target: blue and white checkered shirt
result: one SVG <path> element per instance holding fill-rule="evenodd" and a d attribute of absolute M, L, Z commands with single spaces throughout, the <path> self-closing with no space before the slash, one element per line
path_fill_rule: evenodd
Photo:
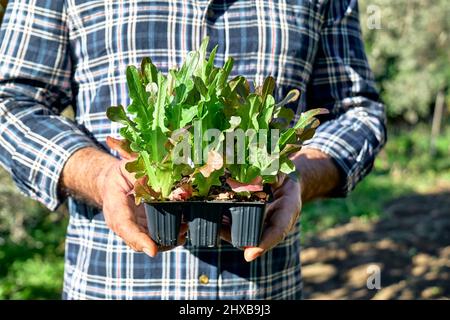
<path fill-rule="evenodd" d="M 331 155 L 342 172 L 342 185 L 335 195 L 345 195 L 371 169 L 375 156 L 385 142 L 384 106 L 379 102 L 365 54 L 359 25 L 357 0 L 261 0 L 243 1 L 171 0 L 167 1 L 71 0 L 15 0 L 9 2 L 0 35 L 0 163 L 9 171 L 20 190 L 53 210 L 64 200 L 58 193 L 58 181 L 65 162 L 78 149 L 94 145 L 104 145 L 107 135 L 118 136 L 118 126 L 106 119 L 105 111 L 108 106 L 129 103 L 125 75 L 126 65 L 139 64 L 143 57 L 149 56 L 157 66 L 166 72 L 172 66 L 179 65 L 188 51 L 198 48 L 202 39 L 209 34 L 211 45 L 220 44 L 216 57 L 218 65 L 231 55 L 235 60 L 234 73 L 244 75 L 259 84 L 268 75 L 274 76 L 277 82 L 276 99 L 280 98 L 294 87 L 304 92 L 296 112 L 315 107 L 327 107 L 332 114 L 321 126 L 309 145 Z M 277 247 L 252 263 L 244 262 L 242 251 L 225 244 L 218 248 L 194 248 L 188 245 L 160 254 L 154 259 L 132 250 L 106 226 L 102 213 L 82 203 L 69 199 L 70 219 L 67 233 L 64 288 L 64 297 L 70 299 L 295 299 L 301 296 L 301 277 L 299 255 L 299 231 L 294 232 Z M 75 122 L 65 118 L 59 112 L 71 104 L 76 110 Z"/>

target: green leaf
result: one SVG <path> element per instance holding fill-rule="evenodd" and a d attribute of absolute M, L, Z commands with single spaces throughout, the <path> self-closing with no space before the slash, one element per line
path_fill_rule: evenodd
<path fill-rule="evenodd" d="M 150 154 L 152 159 L 155 163 L 159 163 L 161 161 L 166 157 L 167 153 L 165 146 L 168 140 L 168 139 L 162 131 L 162 129 L 158 127 L 157 129 L 151 131 L 151 139 L 150 148 L 151 152 Z"/>
<path fill-rule="evenodd" d="M 309 128 L 307 129 L 298 129 L 296 130 L 297 140 L 301 141 L 299 142 L 304 142 L 310 139 L 314 136 L 315 132 L 315 128 Z"/>
<path fill-rule="evenodd" d="M 129 172 L 132 173 L 141 172 L 145 170 L 145 166 L 144 161 L 142 157 L 138 157 L 136 160 L 129 162 L 128 161 L 125 165 L 125 169 Z"/>
<path fill-rule="evenodd" d="M 275 108 L 272 120 L 271 121 L 271 127 L 274 128 L 279 129 L 283 129 L 287 128 L 293 119 L 294 119 L 295 115 L 294 111 L 292 109 L 283 107 L 278 107 L 280 108 Z"/>
<path fill-rule="evenodd" d="M 159 186 L 162 197 L 166 199 L 168 198 L 172 190 L 172 188 L 174 184 L 180 177 L 174 177 L 173 175 L 173 171 L 171 167 L 166 167 L 168 168 L 157 168 L 159 169 L 156 174 L 157 174 L 157 178 L 159 182 Z"/>
<path fill-rule="evenodd" d="M 198 190 L 199 196 L 206 197 L 208 194 L 212 186 L 221 186 L 222 184 L 220 180 L 220 177 L 224 174 L 224 170 L 220 168 L 220 170 L 213 171 L 210 176 L 206 178 L 200 173 L 195 174 L 194 177 L 194 184 L 197 188 Z"/>
<path fill-rule="evenodd" d="M 299 151 L 301 150 L 302 146 L 298 144 L 288 144 L 281 150 L 280 155 L 280 157 L 285 156 L 289 156 L 289 155 Z"/>
<path fill-rule="evenodd" d="M 250 105 L 249 114 L 250 119 L 251 123 L 249 123 L 247 129 L 252 128 L 256 130 L 259 130 L 259 126 L 258 121 L 259 111 L 261 104 L 261 97 L 255 94 L 251 94 L 248 98 L 248 101 Z"/>
<path fill-rule="evenodd" d="M 208 90 L 205 85 L 203 81 L 200 77 L 194 76 L 193 78 L 195 86 L 200 93 L 204 98 L 207 98 L 208 96 Z"/>
<path fill-rule="evenodd" d="M 296 139 L 296 132 L 299 129 L 305 129 L 309 125 L 317 123 L 315 116 L 323 114 L 327 114 L 329 113 L 328 109 L 319 108 L 317 109 L 312 109 L 308 111 L 301 114 L 300 118 L 293 128 L 290 128 L 281 134 L 279 144 L 282 148 L 288 143 L 294 143 Z"/>
<path fill-rule="evenodd" d="M 217 77 L 220 70 L 219 68 L 213 68 L 209 75 L 207 79 L 208 84 L 211 84 L 215 82 L 215 80 Z M 214 90 L 216 89 L 214 85 L 211 85 L 209 90 Z M 210 96 L 213 91 L 209 92 Z"/>
<path fill-rule="evenodd" d="M 328 114 L 330 110 L 323 108 L 315 108 L 317 109 L 312 109 L 302 113 L 299 120 L 294 126 L 295 129 L 304 128 L 305 128 L 308 123 L 315 120 L 313 118 L 319 115 Z"/>
<path fill-rule="evenodd" d="M 234 64 L 234 59 L 231 57 L 229 57 L 225 63 L 223 67 L 223 69 L 225 72 L 226 79 L 227 79 L 231 72 Z"/>
<path fill-rule="evenodd" d="M 218 45 L 216 45 L 211 52 L 207 63 L 206 65 L 206 69 L 205 76 L 209 76 L 210 74 L 213 70 L 214 66 L 214 62 L 217 50 L 218 50 Z"/>
<path fill-rule="evenodd" d="M 190 106 L 184 107 L 181 109 L 181 118 L 179 126 L 179 128 L 182 128 L 189 124 L 190 124 L 197 114 L 198 110 L 197 106 L 195 104 L 194 106 Z"/>
<path fill-rule="evenodd" d="M 273 77 L 270 76 L 265 79 L 263 84 L 261 97 L 262 105 L 264 105 L 267 97 L 268 95 L 272 95 L 275 88 L 275 81 Z"/>
<path fill-rule="evenodd" d="M 127 117 L 126 113 L 122 105 L 118 105 L 120 106 L 114 106 L 107 108 L 107 110 L 106 114 L 108 119 L 114 122 L 117 122 L 127 126 L 132 126 L 134 125 L 131 120 Z"/>
<path fill-rule="evenodd" d="M 143 84 L 140 77 L 139 72 L 136 67 L 132 66 L 128 66 L 126 71 L 127 77 L 127 81 L 129 93 L 130 98 L 132 99 L 136 109 L 138 116 L 145 124 L 149 123 L 149 116 L 147 112 L 147 95 Z"/>
<path fill-rule="evenodd" d="M 216 85 L 219 90 L 220 90 L 225 87 L 225 85 L 232 70 L 234 63 L 234 62 L 233 58 L 229 57 L 221 70 L 219 71 Z"/>
<path fill-rule="evenodd" d="M 280 172 L 284 173 L 288 175 L 295 171 L 296 169 L 295 165 L 292 161 L 287 158 L 285 158 L 281 161 L 280 166 Z"/>
<path fill-rule="evenodd" d="M 276 107 L 279 108 L 284 106 L 289 103 L 297 101 L 300 96 L 300 91 L 296 89 L 291 89 L 293 90 L 290 90 L 284 99 L 276 104 Z"/>
<path fill-rule="evenodd" d="M 275 105 L 275 100 L 272 95 L 268 95 L 265 100 L 265 104 L 262 109 L 261 113 L 258 120 L 259 127 L 262 129 L 269 129 L 269 125 L 271 121 L 272 118 Z"/>
<path fill-rule="evenodd" d="M 182 67 L 178 73 L 178 77 L 177 80 L 181 83 L 188 83 L 194 74 L 198 67 L 200 60 L 200 56 L 199 52 L 189 52 L 187 56 L 185 61 Z"/>
<path fill-rule="evenodd" d="M 152 126 L 152 130 L 156 131 L 159 128 L 163 133 L 168 131 L 165 125 L 165 112 L 167 93 L 167 79 L 160 73 L 158 73 L 158 94 L 155 106 L 154 108 Z"/>
<path fill-rule="evenodd" d="M 250 183 L 255 179 L 260 176 L 261 176 L 261 171 L 258 167 L 251 165 L 244 167 L 245 168 L 244 173 L 242 177 L 242 180 L 238 180 L 239 182 L 246 183 Z"/>
<path fill-rule="evenodd" d="M 142 60 L 141 65 L 141 74 L 143 75 L 144 81 L 145 84 L 152 83 L 156 83 L 157 81 L 157 74 L 158 72 L 156 67 L 152 62 L 152 60 L 148 57 L 146 57 Z"/>

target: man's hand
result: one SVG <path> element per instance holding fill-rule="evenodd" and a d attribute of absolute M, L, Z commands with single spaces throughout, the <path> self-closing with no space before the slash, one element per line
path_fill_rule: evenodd
<path fill-rule="evenodd" d="M 254 260 L 283 241 L 290 232 L 294 229 L 297 220 L 301 213 L 302 203 L 320 197 L 326 196 L 337 187 L 340 178 L 338 170 L 335 164 L 327 155 L 320 151 L 315 149 L 304 149 L 291 158 L 302 178 L 298 181 L 285 177 L 280 179 L 278 184 L 273 186 L 274 201 L 268 205 L 266 215 L 265 225 L 259 247 L 249 247 L 244 250 L 244 259 L 249 262 Z M 221 235 L 224 240 L 231 241 L 230 236 L 230 231 L 228 227 L 224 227 L 221 231 Z"/>
<path fill-rule="evenodd" d="M 280 180 L 278 185 L 273 187 L 273 191 L 274 201 L 267 205 L 265 224 L 260 244 L 258 247 L 250 247 L 245 249 L 244 254 L 245 260 L 249 262 L 255 259 L 274 247 L 286 238 L 286 237 L 294 228 L 301 211 L 302 203 L 300 182 L 283 176 Z"/>
<path fill-rule="evenodd" d="M 86 148 L 78 151 L 70 158 L 64 168 L 61 182 L 63 187 L 72 195 L 102 208 L 106 223 L 114 232 L 124 240 L 126 244 L 136 251 L 143 252 L 152 257 L 156 256 L 158 251 L 163 251 L 170 248 L 159 248 L 153 240 L 148 235 L 147 223 L 143 205 L 136 206 L 134 198 L 131 194 L 135 180 L 133 176 L 125 170 L 125 164 L 129 159 L 119 160 L 99 150 L 92 148 Z M 183 225 L 180 232 L 179 243 L 184 243 L 188 226 Z"/>
<path fill-rule="evenodd" d="M 142 205 L 138 206 L 135 205 L 133 197 L 128 194 L 133 189 L 134 181 L 134 177 L 125 170 L 126 161 L 122 160 L 117 160 L 112 162 L 102 170 L 97 179 L 97 187 L 101 201 L 106 224 L 111 229 L 126 242 L 129 247 L 138 252 L 142 251 L 153 258 L 156 255 L 158 250 L 157 246 L 153 240 L 148 236 L 146 216 Z"/>

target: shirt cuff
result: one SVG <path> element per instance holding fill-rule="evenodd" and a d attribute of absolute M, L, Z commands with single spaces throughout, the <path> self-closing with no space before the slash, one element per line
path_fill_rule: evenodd
<path fill-rule="evenodd" d="M 66 197 L 59 189 L 59 181 L 64 167 L 68 159 L 78 150 L 87 147 L 98 147 L 96 143 L 92 140 L 74 124 L 61 118 L 52 118 L 52 125 L 60 128 L 60 132 L 50 138 L 39 142 L 39 148 L 35 145 L 30 149 L 30 143 L 25 143 L 21 144 L 16 153 L 15 160 L 15 164 L 12 168 L 12 177 L 21 192 L 35 200 L 39 201 L 52 211 L 56 210 L 64 201 Z M 32 162 L 24 165 L 23 160 Z M 28 158 L 27 154 L 32 156 Z"/>
<path fill-rule="evenodd" d="M 344 197 L 355 188 L 359 181 L 369 173 L 373 167 L 375 156 L 384 144 L 382 134 L 375 134 L 370 126 L 367 126 L 364 122 L 357 119 L 346 119 L 343 115 L 344 119 L 339 119 L 331 120 L 322 124 L 317 130 L 313 138 L 304 143 L 304 148 L 310 148 L 317 149 L 328 155 L 335 163 L 340 173 L 341 178 L 338 187 L 330 193 L 330 197 Z"/>

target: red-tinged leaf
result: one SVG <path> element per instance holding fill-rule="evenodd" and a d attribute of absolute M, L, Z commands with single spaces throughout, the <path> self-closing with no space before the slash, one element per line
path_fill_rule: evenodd
<path fill-rule="evenodd" d="M 169 196 L 169 200 L 174 201 L 185 201 L 192 197 L 193 191 L 192 185 L 190 184 L 184 184 L 179 187 L 178 187 L 174 190 L 173 190 Z"/>
<path fill-rule="evenodd" d="M 133 161 L 129 161 L 125 164 L 125 168 L 128 172 L 133 173 L 140 173 L 144 171 L 145 171 L 145 164 L 142 157 L 140 157 Z"/>
<path fill-rule="evenodd" d="M 249 183 L 248 184 L 242 183 L 231 178 L 227 178 L 226 182 L 231 188 L 234 192 L 256 192 L 263 191 L 262 177 L 257 177 Z"/>
<path fill-rule="evenodd" d="M 207 163 L 203 166 L 199 168 L 199 172 L 206 178 L 210 176 L 212 172 L 221 169 L 223 166 L 223 159 L 222 155 L 217 152 L 218 151 L 211 150 L 208 152 L 208 156 Z"/>
<path fill-rule="evenodd" d="M 310 139 L 314 136 L 315 132 L 315 128 L 308 128 L 306 129 L 298 129 L 299 131 L 296 130 L 297 140 L 301 143 L 302 143 Z"/>
<path fill-rule="evenodd" d="M 264 81 L 262 89 L 261 94 L 262 105 L 264 105 L 267 97 L 268 95 L 272 95 L 276 85 L 275 80 L 273 77 L 269 76 Z"/>
<path fill-rule="evenodd" d="M 287 144 L 281 151 L 279 156 L 287 156 L 291 154 L 301 150 L 302 146 L 298 144 Z"/>
<path fill-rule="evenodd" d="M 135 159 L 138 155 L 139 154 L 135 153 L 131 150 L 129 141 L 122 139 L 116 139 L 112 137 L 108 136 L 106 139 L 106 144 L 107 144 L 109 148 L 118 152 L 122 159 L 131 160 Z"/>
<path fill-rule="evenodd" d="M 328 109 L 324 108 L 315 108 L 317 109 L 312 109 L 302 113 L 298 122 L 294 125 L 294 129 L 304 128 L 305 126 L 309 124 L 312 119 L 313 118 L 319 115 L 329 114 L 330 113 Z"/>
<path fill-rule="evenodd" d="M 261 191 L 257 192 L 256 192 L 253 194 L 262 200 L 267 200 L 268 196 L 268 194 L 264 192 Z"/>
<path fill-rule="evenodd" d="M 295 114 L 293 110 L 289 108 L 282 107 L 278 107 L 280 108 L 275 109 L 273 116 L 272 122 L 271 123 L 271 127 L 278 129 L 283 129 L 287 128 L 292 120 L 295 116 Z"/>
<path fill-rule="evenodd" d="M 160 197 L 160 193 L 155 191 L 149 186 L 148 185 L 146 176 L 136 180 L 134 184 L 134 190 L 135 202 L 137 206 L 141 203 L 142 199 L 147 200 L 149 201 L 153 199 L 157 199 Z"/>
<path fill-rule="evenodd" d="M 276 106 L 277 108 L 282 107 L 289 103 L 297 101 L 300 96 L 300 91 L 296 89 L 292 89 L 294 90 L 289 91 L 285 98 L 283 100 L 276 104 Z"/>

